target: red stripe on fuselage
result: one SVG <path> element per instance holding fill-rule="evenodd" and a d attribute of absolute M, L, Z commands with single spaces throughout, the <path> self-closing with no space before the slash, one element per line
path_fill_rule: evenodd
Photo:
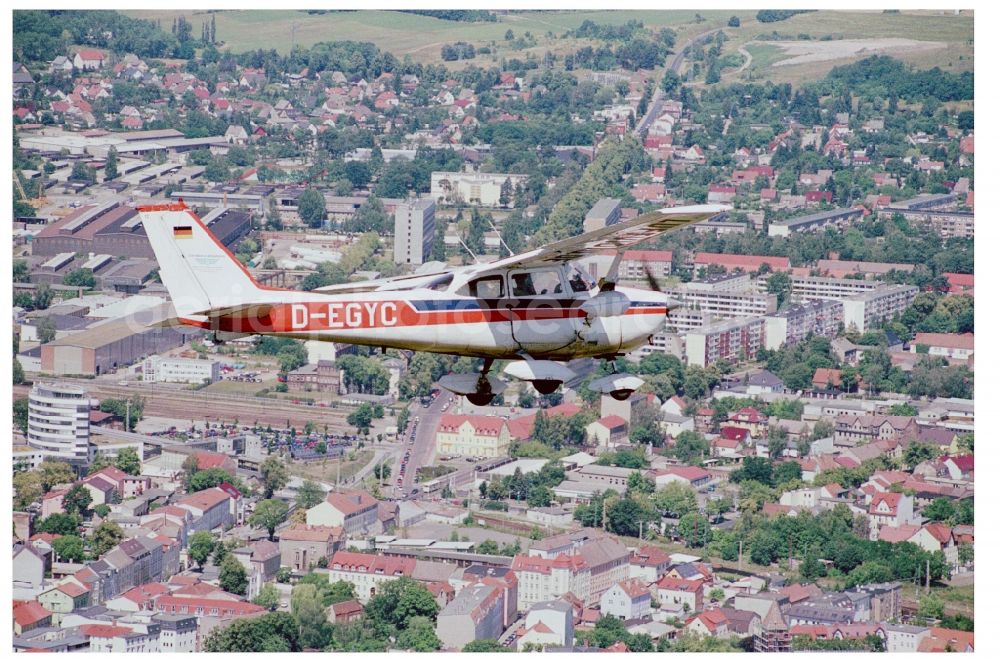
<path fill-rule="evenodd" d="M 268 313 L 260 317 L 226 316 L 218 318 L 212 328 L 228 332 L 253 333 L 289 333 L 315 331 L 350 330 L 404 327 L 535 321 L 559 319 L 581 319 L 587 314 L 580 308 L 552 308 L 546 307 L 499 309 L 462 309 L 438 311 L 416 311 L 407 301 L 393 301 L 349 302 L 337 301 L 287 304 L 272 307 Z M 632 307 L 623 316 L 665 315 L 666 309 L 660 307 Z"/>

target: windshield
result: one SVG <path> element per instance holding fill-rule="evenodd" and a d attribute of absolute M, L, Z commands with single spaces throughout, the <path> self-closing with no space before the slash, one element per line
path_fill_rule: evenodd
<path fill-rule="evenodd" d="M 584 270 L 574 263 L 567 264 L 567 282 L 572 292 L 577 293 L 588 292 L 596 285 L 596 281 Z"/>

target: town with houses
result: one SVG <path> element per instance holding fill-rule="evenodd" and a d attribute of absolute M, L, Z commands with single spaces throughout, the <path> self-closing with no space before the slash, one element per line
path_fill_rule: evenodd
<path fill-rule="evenodd" d="M 971 57 L 953 67 L 912 64 L 878 48 L 796 83 L 771 83 L 749 34 L 827 45 L 812 13 L 781 10 L 687 13 L 640 21 L 609 12 L 554 12 L 559 28 L 524 31 L 517 11 L 378 12 L 454 28 L 455 39 L 415 59 L 384 44 L 331 39 L 270 50 L 238 49 L 230 11 L 192 12 L 14 11 L 13 80 L 13 648 L 15 652 L 974 652 L 974 135 Z M 221 339 L 187 326 L 161 327 L 172 305 L 136 206 L 184 202 L 263 286 L 306 289 L 489 261 L 670 206 L 720 202 L 731 210 L 623 254 L 620 282 L 643 288 L 651 281 L 680 304 L 649 342 L 615 362 L 645 382 L 626 401 L 593 392 L 587 383 L 613 371 L 606 360 L 572 360 L 573 379 L 548 396 L 517 380 L 482 408 L 436 384 L 448 372 L 473 372 L 478 360 L 267 336 Z M 972 12 L 914 13 L 901 17 L 946 23 L 972 44 Z M 611 256 L 580 259 L 578 268 L 600 278 Z M 894 31 L 899 12 L 870 15 Z M 297 12 L 299 25 L 338 16 Z"/>

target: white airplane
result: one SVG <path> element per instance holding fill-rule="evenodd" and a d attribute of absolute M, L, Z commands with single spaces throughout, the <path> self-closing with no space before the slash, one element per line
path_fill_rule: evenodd
<path fill-rule="evenodd" d="M 703 205 L 664 209 L 493 262 L 454 268 L 442 272 L 328 286 L 310 292 L 261 286 L 194 213 L 182 203 L 137 208 L 160 267 L 160 278 L 169 291 L 176 315 L 161 325 L 191 325 L 211 331 L 222 340 L 261 334 L 484 358 L 484 367 L 480 373 L 446 375 L 438 383 L 476 405 L 488 405 L 506 384 L 488 373 L 495 359 L 514 360 L 503 369 L 506 375 L 530 382 L 540 393 L 550 393 L 575 375 L 559 362 L 580 358 L 613 359 L 645 343 L 663 324 L 673 304 L 661 293 L 649 269 L 645 273 L 652 289 L 617 287 L 619 264 L 626 248 L 665 233 L 702 221 L 728 210 L 729 206 Z M 615 373 L 591 383 L 591 388 L 623 401 L 643 383 L 638 377 Z M 615 253 L 607 275 L 599 283 L 572 261 L 587 255 Z"/>

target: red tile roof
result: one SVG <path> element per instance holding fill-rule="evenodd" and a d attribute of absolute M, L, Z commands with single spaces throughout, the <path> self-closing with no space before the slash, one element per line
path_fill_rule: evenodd
<path fill-rule="evenodd" d="M 332 538 L 335 541 L 339 541 L 343 533 L 343 528 L 339 527 L 331 527 L 299 525 L 301 526 L 290 527 L 279 533 L 279 539 L 284 540 L 308 541 L 325 542 Z"/>
<path fill-rule="evenodd" d="M 974 350 L 974 334 L 970 333 L 959 334 L 943 333 L 917 333 L 913 341 L 914 345 L 925 344 L 929 346 L 934 346 L 959 349 Z"/>
<path fill-rule="evenodd" d="M 85 636 L 101 638 L 111 638 L 128 635 L 134 633 L 133 629 L 123 626 L 95 624 L 86 624 L 81 626 L 81 631 Z"/>
<path fill-rule="evenodd" d="M 689 580 L 667 576 L 663 576 L 656 584 L 658 588 L 669 590 L 691 592 L 695 592 L 702 588 L 704 582 L 702 579 L 694 580 Z"/>
<path fill-rule="evenodd" d="M 790 260 L 786 257 L 751 255 L 744 255 L 720 253 L 699 252 L 695 254 L 694 261 L 695 265 L 710 265 L 714 264 L 729 268 L 741 267 L 745 270 L 755 270 L 764 264 L 770 265 L 771 270 L 786 270 L 790 268 Z"/>
<path fill-rule="evenodd" d="M 499 417 L 468 415 L 458 415 L 446 414 L 441 417 L 437 432 L 452 433 L 457 432 L 466 422 L 470 423 L 475 430 L 475 435 L 495 437 L 499 436 L 505 424 L 505 420 Z"/>
<path fill-rule="evenodd" d="M 21 602 L 15 601 L 13 608 L 13 616 L 14 622 L 23 628 L 38 623 L 53 614 L 36 601 L 31 599 L 31 601 Z"/>
<path fill-rule="evenodd" d="M 393 576 L 411 576 L 416 565 L 416 558 L 399 556 L 379 555 L 338 551 L 329 562 L 328 568 L 332 570 L 344 570 L 370 572 Z"/>
<path fill-rule="evenodd" d="M 346 516 L 352 516 L 373 509 L 377 510 L 378 502 L 373 496 L 363 490 L 345 492 L 331 491 L 326 498 L 326 502 L 342 513 Z"/>
<path fill-rule="evenodd" d="M 868 513 L 884 513 L 894 517 L 899 509 L 899 501 L 904 498 L 902 493 L 876 493 L 872 497 L 872 501 L 868 508 Z M 878 506 L 884 502 L 888 511 L 882 511 Z"/>

